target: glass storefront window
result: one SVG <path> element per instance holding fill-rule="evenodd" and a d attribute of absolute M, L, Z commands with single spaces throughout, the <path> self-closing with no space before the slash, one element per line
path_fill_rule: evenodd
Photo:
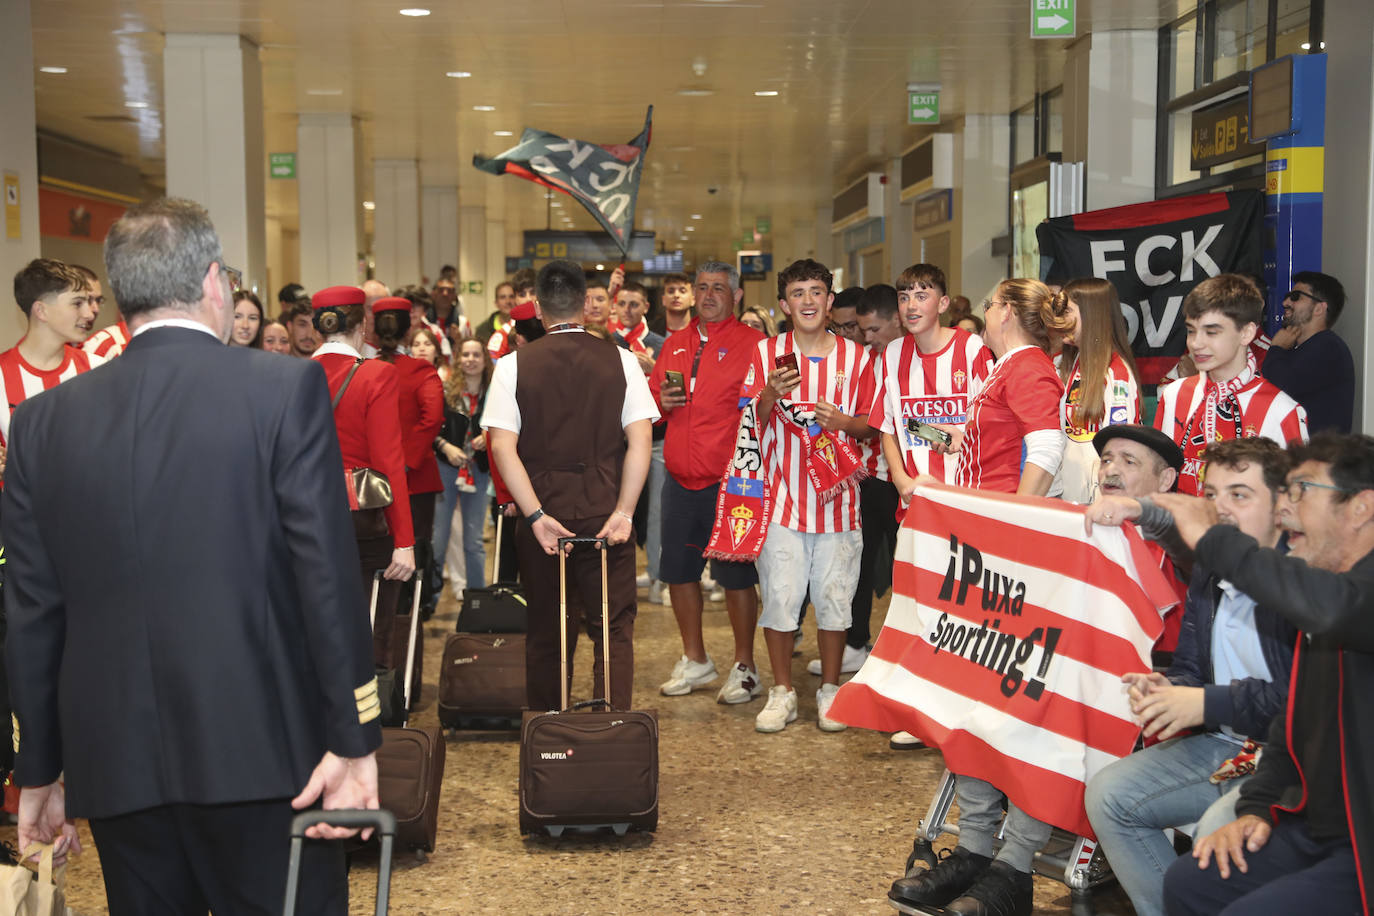
<path fill-rule="evenodd" d="M 1275 58 L 1291 54 L 1303 53 L 1309 50 L 1310 20 L 1310 0 L 1279 0 L 1277 11 L 1276 46 Z"/>
<path fill-rule="evenodd" d="M 1036 233 L 1037 226 L 1048 217 L 1048 180 L 1038 182 L 1012 191 L 1013 227 L 1012 277 L 1040 278 L 1040 258 Z"/>
<path fill-rule="evenodd" d="M 1064 102 L 1062 87 L 1047 94 L 1045 100 L 1046 126 L 1046 152 L 1063 152 L 1063 142 Z"/>
<path fill-rule="evenodd" d="M 1266 61 L 1268 3 L 1264 0 L 1229 0 L 1218 4 L 1216 11 L 1216 58 L 1213 71 L 1213 80 L 1251 69 Z"/>
<path fill-rule="evenodd" d="M 1014 141 L 1013 158 L 1013 165 L 1024 163 L 1036 157 L 1036 140 L 1035 103 L 1033 102 L 1012 113 Z"/>
<path fill-rule="evenodd" d="M 1169 97 L 1173 98 L 1196 89 L 1197 60 L 1200 49 L 1197 39 L 1197 18 L 1193 16 L 1177 25 L 1170 33 L 1172 70 L 1170 74 Z"/>

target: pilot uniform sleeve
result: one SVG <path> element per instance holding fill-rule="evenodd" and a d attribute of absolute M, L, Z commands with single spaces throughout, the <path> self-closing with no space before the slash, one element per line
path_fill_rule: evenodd
<path fill-rule="evenodd" d="M 324 372 L 314 365 L 292 386 L 274 443 L 272 477 L 291 562 L 295 574 L 308 651 L 319 682 L 326 749 L 346 758 L 363 756 L 380 745 L 380 707 L 373 665 L 370 627 L 357 566 L 357 549 L 347 503 L 338 496 L 342 463 Z M 395 405 L 394 387 L 389 395 Z"/>

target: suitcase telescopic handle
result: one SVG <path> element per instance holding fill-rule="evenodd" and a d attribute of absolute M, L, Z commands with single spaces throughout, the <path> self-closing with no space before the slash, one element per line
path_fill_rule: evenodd
<path fill-rule="evenodd" d="M 610 642 L 607 540 L 603 538 L 584 536 L 571 536 L 558 539 L 558 547 L 560 603 L 560 709 L 567 710 L 569 706 L 568 663 L 567 652 L 567 574 L 566 569 L 567 547 L 582 544 L 591 544 L 597 547 L 601 560 L 603 689 L 606 705 L 610 709 L 610 669 L 609 650 Z"/>
<path fill-rule="evenodd" d="M 396 819 L 391 811 L 383 809 L 339 809 L 335 810 L 313 810 L 300 813 L 293 818 L 290 828 L 290 856 L 283 912 L 285 916 L 296 916 L 301 860 L 307 828 L 320 824 L 342 827 L 359 828 L 374 827 L 380 838 L 380 855 L 376 896 L 376 913 L 385 914 L 388 910 L 393 848 L 396 830 Z"/>

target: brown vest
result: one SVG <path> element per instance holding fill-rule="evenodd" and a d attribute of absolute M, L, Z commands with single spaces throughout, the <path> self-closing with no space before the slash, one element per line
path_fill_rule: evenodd
<path fill-rule="evenodd" d="M 619 493 L 626 443 L 621 420 L 627 385 L 616 346 L 584 332 L 551 333 L 520 349 L 516 355 L 518 370 L 515 396 L 522 420 L 517 449 L 544 511 L 561 521 L 607 518 L 614 512 Z"/>

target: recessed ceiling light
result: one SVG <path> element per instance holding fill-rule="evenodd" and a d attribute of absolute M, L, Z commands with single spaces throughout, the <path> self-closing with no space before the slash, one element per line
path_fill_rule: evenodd
<path fill-rule="evenodd" d="M 368 210 L 376 210 L 376 205 L 374 201 L 366 201 L 366 200 L 362 202 L 363 209 Z"/>
<path fill-rule="evenodd" d="M 684 231 L 689 232 L 695 231 L 695 226 L 691 225 L 687 225 Z"/>
<path fill-rule="evenodd" d="M 512 131 L 504 130 L 498 130 L 493 132 L 494 136 L 503 137 L 510 137 L 514 135 Z"/>
<path fill-rule="evenodd" d="M 445 73 L 446 77 L 459 79 L 464 78 L 468 78 L 472 76 L 471 72 L 465 71 L 450 71 Z"/>
<path fill-rule="evenodd" d="M 51 74 L 65 74 L 69 70 L 65 67 L 49 66 L 39 67 L 40 72 Z"/>
<path fill-rule="evenodd" d="M 125 108 L 136 109 L 146 109 L 150 107 L 149 103 L 141 101 L 131 101 L 125 103 Z"/>
<path fill-rule="evenodd" d="M 562 205 L 560 202 L 552 201 L 549 206 L 553 208 L 561 209 Z"/>
<path fill-rule="evenodd" d="M 605 269 L 605 265 L 601 263 L 598 263 L 595 269 L 599 271 L 603 270 Z"/>
<path fill-rule="evenodd" d="M 696 214 L 691 214 L 691 219 L 696 220 L 701 220 L 703 217 L 703 215 L 698 213 Z"/>
<path fill-rule="evenodd" d="M 714 90 L 701 88 L 686 88 L 678 90 L 677 94 L 681 96 L 692 97 L 701 97 L 714 95 Z"/>
<path fill-rule="evenodd" d="M 778 90 L 757 90 L 753 94 L 758 97 L 774 97 L 779 95 Z"/>
<path fill-rule="evenodd" d="M 401 15 L 411 17 L 422 17 L 429 16 L 431 12 L 429 9 L 419 8 L 407 8 L 399 10 Z"/>
<path fill-rule="evenodd" d="M 492 112 L 496 110 L 494 106 L 488 105 L 476 105 L 472 107 L 474 111 L 483 112 Z"/>
<path fill-rule="evenodd" d="M 310 96 L 340 96 L 344 93 L 342 89 L 309 89 L 306 94 Z"/>

